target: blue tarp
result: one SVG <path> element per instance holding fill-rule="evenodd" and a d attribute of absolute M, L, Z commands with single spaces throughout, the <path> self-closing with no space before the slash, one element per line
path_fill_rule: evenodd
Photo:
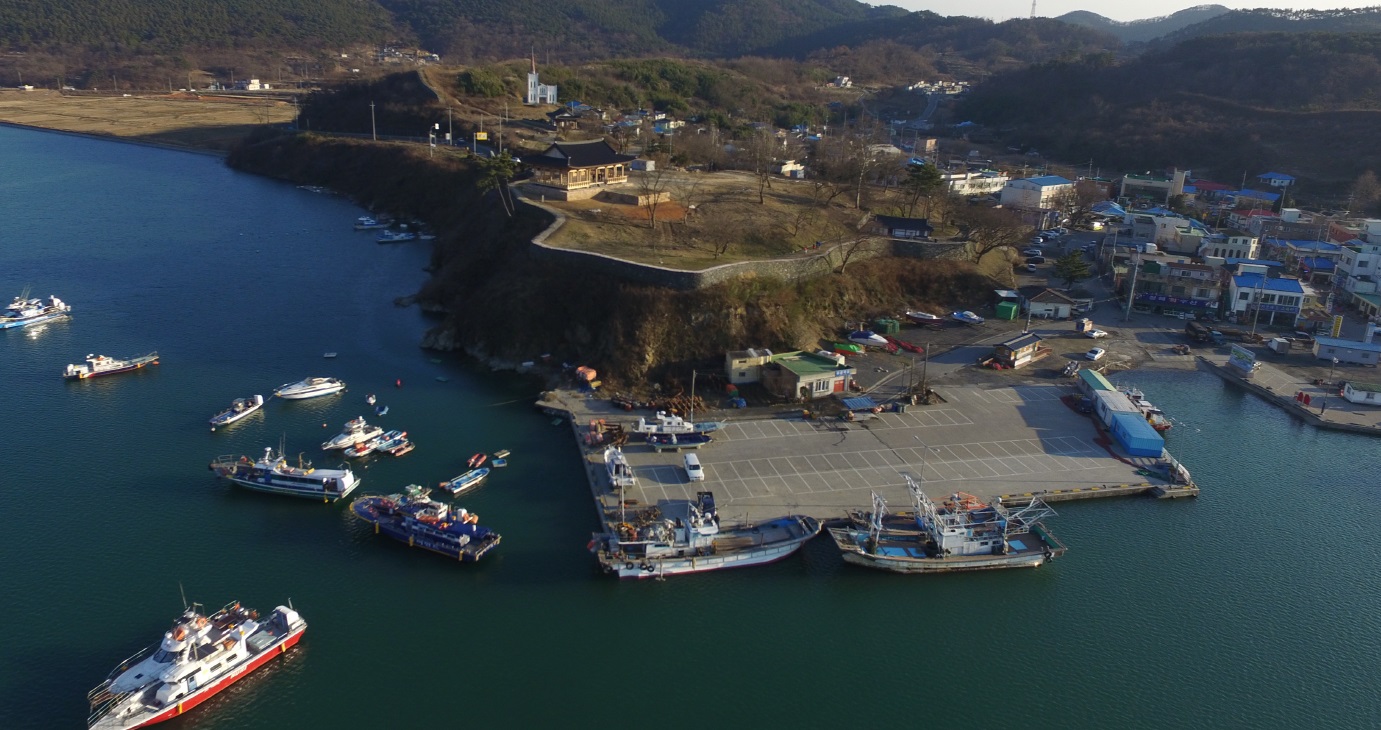
<path fill-rule="evenodd" d="M 841 400 L 846 408 L 853 410 L 871 410 L 879 405 L 870 397 L 866 396 L 850 397 Z"/>

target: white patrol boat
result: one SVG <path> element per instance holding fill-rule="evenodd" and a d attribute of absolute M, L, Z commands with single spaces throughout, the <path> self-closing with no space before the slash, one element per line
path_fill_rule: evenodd
<path fill-rule="evenodd" d="M 174 718 L 195 707 L 297 644 L 308 625 L 292 607 L 278 606 L 265 618 L 235 602 L 206 617 L 196 604 L 186 609 L 161 639 L 122 662 L 88 696 L 92 711 L 87 723 L 90 730 L 111 730 L 143 727 Z"/>

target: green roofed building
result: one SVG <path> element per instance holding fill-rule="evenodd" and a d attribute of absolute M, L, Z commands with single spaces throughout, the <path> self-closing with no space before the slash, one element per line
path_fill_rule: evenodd
<path fill-rule="evenodd" d="M 777 396 L 792 399 L 800 398 L 806 400 L 836 394 L 845 394 L 855 373 L 855 368 L 841 363 L 837 359 L 801 351 L 773 354 L 770 362 L 763 365 L 761 371 L 761 380 L 767 390 Z"/>

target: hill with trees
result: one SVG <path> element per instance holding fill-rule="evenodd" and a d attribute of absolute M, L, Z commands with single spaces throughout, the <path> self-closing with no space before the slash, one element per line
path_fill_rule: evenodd
<path fill-rule="evenodd" d="M 1198 38 L 1121 62 L 1108 53 L 1043 64 L 996 76 L 974 90 L 961 113 L 996 130 L 1012 142 L 1035 146 L 1047 154 L 1069 160 L 1088 160 L 1105 169 L 1152 169 L 1175 166 L 1234 182 L 1245 172 L 1273 169 L 1288 170 L 1321 191 L 1348 183 L 1364 171 L 1381 166 L 1381 148 L 1374 143 L 1374 131 L 1381 122 L 1381 34 L 1273 33 Z M 1047 103 L 1053 94 L 1061 96 L 1061 104 Z"/>
<path fill-rule="evenodd" d="M 1233 10 L 1171 32 L 1156 40 L 1156 44 L 1174 44 L 1194 37 L 1246 33 L 1311 33 L 1320 32 L 1343 33 L 1368 33 L 1381 32 L 1381 6 L 1351 9 L 1321 10 L 1295 10 L 1266 8 L 1249 10 Z"/>
<path fill-rule="evenodd" d="M 1232 11 L 1223 5 L 1202 5 L 1178 11 L 1167 16 L 1131 21 L 1117 21 L 1089 11 L 1075 11 L 1058 16 L 1056 20 L 1105 32 L 1115 36 L 1124 43 L 1131 43 L 1151 41 L 1186 27 L 1204 22 Z"/>

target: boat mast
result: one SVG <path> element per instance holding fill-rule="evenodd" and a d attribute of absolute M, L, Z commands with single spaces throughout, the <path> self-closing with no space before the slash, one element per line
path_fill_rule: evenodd
<path fill-rule="evenodd" d="M 690 409 L 689 413 L 690 417 L 689 420 L 693 425 L 695 416 L 695 388 L 696 372 L 693 368 L 692 373 L 692 384 L 690 396 Z"/>

